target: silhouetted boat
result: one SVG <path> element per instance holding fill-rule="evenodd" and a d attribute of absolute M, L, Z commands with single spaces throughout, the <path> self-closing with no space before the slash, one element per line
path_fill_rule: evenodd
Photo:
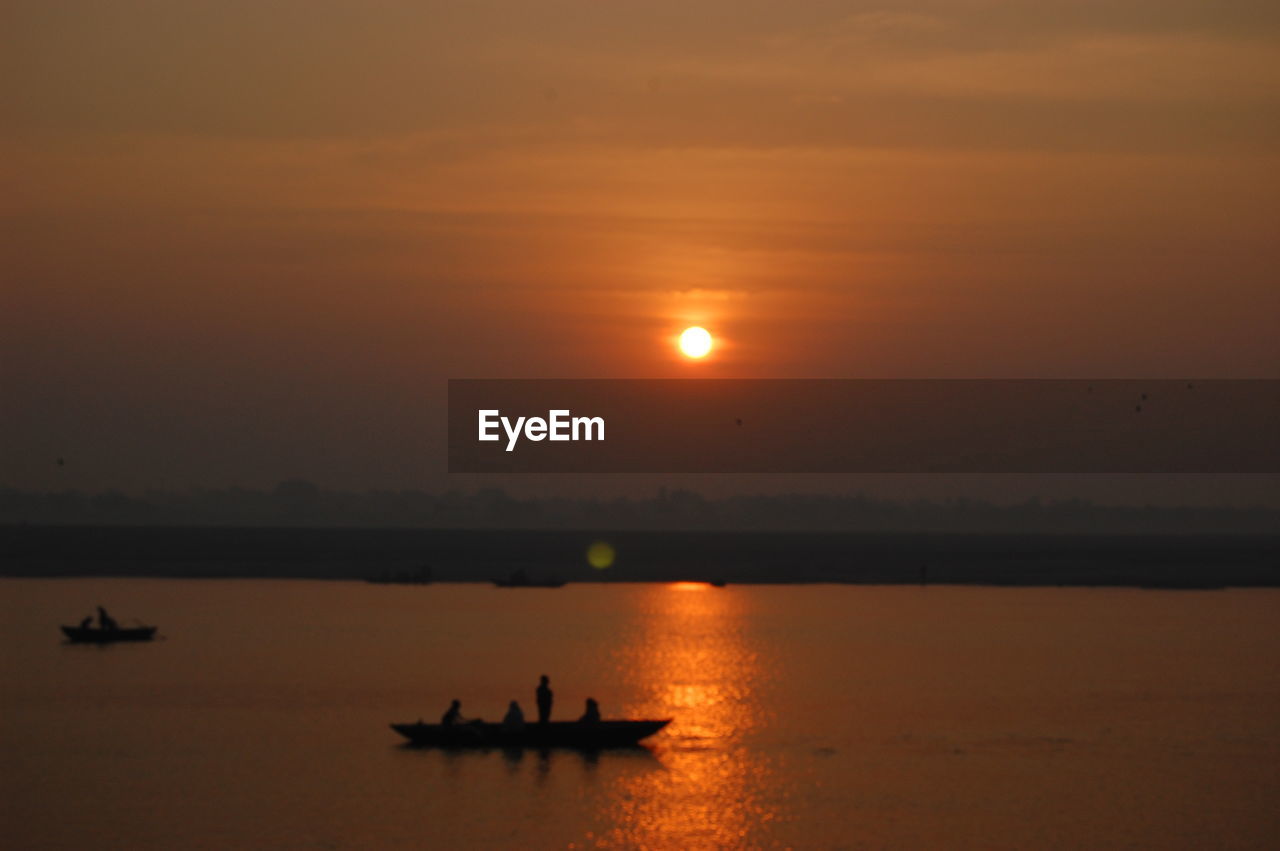
<path fill-rule="evenodd" d="M 366 582 L 374 584 L 403 584 L 420 585 L 431 584 L 433 580 L 433 572 L 431 566 L 425 566 L 415 571 L 405 571 L 395 572 L 387 571 L 382 574 L 366 577 Z"/>
<path fill-rule="evenodd" d="M 92 627 L 70 626 L 61 626 L 61 629 L 69 641 L 73 643 L 87 643 L 104 644 L 120 642 L 130 642 L 149 641 L 153 639 L 158 627 L 150 626 L 127 628 L 105 629 Z"/>
<path fill-rule="evenodd" d="M 1160 579 L 1141 582 L 1138 587 L 1147 590 L 1226 590 L 1227 586 L 1222 583 L 1211 580 L 1201 580 L 1194 578 L 1174 578 L 1172 579 Z"/>
<path fill-rule="evenodd" d="M 505 732 L 500 723 L 473 722 L 449 726 L 422 723 L 390 724 L 392 729 L 407 739 L 412 746 L 451 748 L 501 747 L 506 748 L 535 747 L 555 747 L 588 750 L 632 746 L 663 729 L 672 719 L 660 720 L 604 720 L 589 724 L 575 721 L 549 722 L 545 724 L 529 723 L 520 732 Z"/>
<path fill-rule="evenodd" d="M 560 588 L 566 584 L 565 580 L 550 578 L 534 580 L 530 578 L 522 568 L 511 573 L 506 579 L 493 579 L 493 584 L 498 587 Z"/>

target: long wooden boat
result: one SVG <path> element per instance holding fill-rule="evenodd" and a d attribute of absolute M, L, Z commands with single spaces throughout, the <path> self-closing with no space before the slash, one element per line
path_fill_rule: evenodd
<path fill-rule="evenodd" d="M 493 579 L 492 581 L 495 586 L 505 588 L 560 588 L 567 584 L 567 580 L 550 579 L 546 580 L 510 579 Z"/>
<path fill-rule="evenodd" d="M 556 577 L 546 577 L 539 579 L 533 579 L 524 568 L 517 568 L 505 578 L 496 578 L 492 580 L 495 586 L 506 588 L 560 588 L 567 582 Z"/>
<path fill-rule="evenodd" d="M 365 581 L 372 584 L 425 585 L 433 583 L 433 569 L 429 566 L 424 566 L 415 571 L 404 570 L 400 571 L 385 571 L 380 574 L 367 576 Z"/>
<path fill-rule="evenodd" d="M 541 747 L 572 748 L 586 750 L 632 746 L 663 729 L 672 719 L 659 720 L 603 720 L 593 723 L 570 721 L 549 722 L 545 724 L 529 723 L 519 732 L 503 731 L 501 724 L 478 722 L 447 726 L 423 723 L 391 724 L 392 729 L 407 739 L 411 745 L 421 747 L 462 748 L 500 747 L 504 748 Z"/>
<path fill-rule="evenodd" d="M 158 628 L 154 626 L 108 629 L 92 627 L 68 626 L 61 626 L 62 631 L 71 643 L 85 643 L 104 644 L 120 642 L 132 642 L 149 641 L 153 639 Z"/>

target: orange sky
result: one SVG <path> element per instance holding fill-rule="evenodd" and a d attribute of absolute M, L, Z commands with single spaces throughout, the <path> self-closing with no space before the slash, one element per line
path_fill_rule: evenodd
<path fill-rule="evenodd" d="M 0 22 L 3 104 L 0 334 L 4 459 L 0 487 L 263 485 L 294 475 L 341 487 L 436 486 L 441 468 L 444 377 L 955 377 L 1276 377 L 1280 356 L 1277 226 L 1280 212 L 1280 12 L 1274 3 L 1167 0 L 1003 2 L 523 2 L 121 2 L 7 3 Z M 706 362 L 682 362 L 668 340 L 691 321 L 708 326 L 720 343 Z"/>

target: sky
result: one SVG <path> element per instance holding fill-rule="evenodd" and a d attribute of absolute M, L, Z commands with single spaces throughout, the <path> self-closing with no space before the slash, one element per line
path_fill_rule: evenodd
<path fill-rule="evenodd" d="M 11 2 L 0 11 L 0 485 L 33 489 L 264 486 L 292 477 L 352 489 L 444 486 L 444 385 L 449 377 L 1280 378 L 1280 239 L 1280 5 L 1250 0 L 1085 0 L 909 2 L 583 2 L 479 0 L 468 2 Z M 713 331 L 718 348 L 703 362 L 680 358 L 672 340 L 694 322 Z"/>

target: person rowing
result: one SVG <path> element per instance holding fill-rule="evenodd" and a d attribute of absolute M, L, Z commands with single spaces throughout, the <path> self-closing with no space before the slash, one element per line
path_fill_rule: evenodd
<path fill-rule="evenodd" d="M 100 628 L 106 631 L 114 631 L 119 628 L 117 623 L 106 611 L 104 607 L 98 605 L 97 609 Z"/>

